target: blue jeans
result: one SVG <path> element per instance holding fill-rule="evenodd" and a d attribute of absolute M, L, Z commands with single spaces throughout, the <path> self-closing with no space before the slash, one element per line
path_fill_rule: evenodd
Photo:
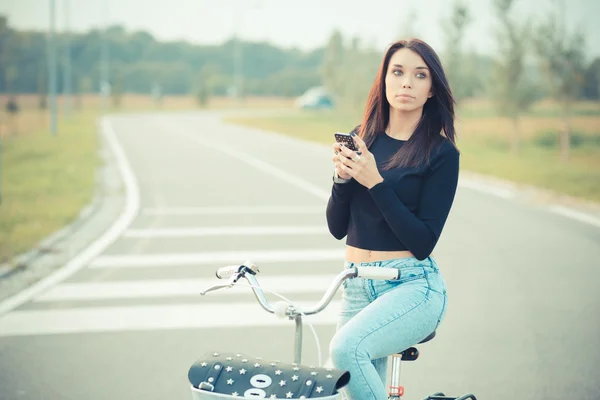
<path fill-rule="evenodd" d="M 357 266 L 378 266 L 400 269 L 401 277 L 398 281 L 374 280 L 360 278 L 346 279 L 343 284 L 342 309 L 335 334 L 330 345 L 330 354 L 333 364 L 337 368 L 349 371 L 351 378 L 349 383 L 343 390 L 350 400 L 388 400 L 386 384 L 387 368 L 387 358 L 394 353 L 398 353 L 416 344 L 434 331 L 445 316 L 447 303 L 446 286 L 437 264 L 431 257 L 421 261 L 413 257 L 357 264 L 345 261 L 346 268 Z"/>

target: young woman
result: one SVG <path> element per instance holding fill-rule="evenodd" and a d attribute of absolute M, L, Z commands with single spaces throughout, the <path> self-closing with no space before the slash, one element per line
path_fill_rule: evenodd
<path fill-rule="evenodd" d="M 402 277 L 395 282 L 357 278 L 344 282 L 342 311 L 337 330 L 329 349 L 334 366 L 351 372 L 351 381 L 344 391 L 351 400 L 384 400 L 388 398 L 385 386 L 388 356 L 414 345 L 435 331 L 446 314 L 446 286 L 432 252 L 439 238 L 453 203 L 458 182 L 459 154 L 455 144 L 454 113 L 454 100 L 439 58 L 433 49 L 421 40 L 414 39 L 394 42 L 385 54 L 368 99 L 362 123 L 351 132 L 358 149 L 354 151 L 337 143 L 333 144 L 334 182 L 326 213 L 330 233 L 338 239 L 346 238 L 346 267 L 360 265 L 399 268 Z"/>

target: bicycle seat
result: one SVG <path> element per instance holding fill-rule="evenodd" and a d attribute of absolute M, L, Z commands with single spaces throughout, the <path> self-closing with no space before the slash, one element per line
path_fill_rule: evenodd
<path fill-rule="evenodd" d="M 427 342 L 433 339 L 436 335 L 436 331 L 433 331 L 432 333 L 425 338 L 419 342 L 419 344 Z"/>
<path fill-rule="evenodd" d="M 398 353 L 397 354 L 402 356 L 402 360 L 405 361 L 413 361 L 417 359 L 419 355 L 419 354 L 418 350 L 414 347 L 410 347 L 402 352 Z M 425 338 L 419 342 L 419 344 L 424 343 L 431 340 L 435 337 L 436 333 L 435 331 L 429 335 Z"/>

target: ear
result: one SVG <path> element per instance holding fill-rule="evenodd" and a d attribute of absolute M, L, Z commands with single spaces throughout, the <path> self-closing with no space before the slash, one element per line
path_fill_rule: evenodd
<path fill-rule="evenodd" d="M 430 91 L 428 95 L 428 99 L 429 98 L 433 97 L 433 91 Z"/>

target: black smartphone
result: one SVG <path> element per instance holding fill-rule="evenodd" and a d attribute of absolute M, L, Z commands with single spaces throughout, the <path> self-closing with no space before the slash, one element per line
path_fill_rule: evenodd
<path fill-rule="evenodd" d="M 345 133 L 338 132 L 334 134 L 336 142 L 341 143 L 346 145 L 346 147 L 354 151 L 358 151 L 358 149 L 351 135 L 346 133 Z"/>

